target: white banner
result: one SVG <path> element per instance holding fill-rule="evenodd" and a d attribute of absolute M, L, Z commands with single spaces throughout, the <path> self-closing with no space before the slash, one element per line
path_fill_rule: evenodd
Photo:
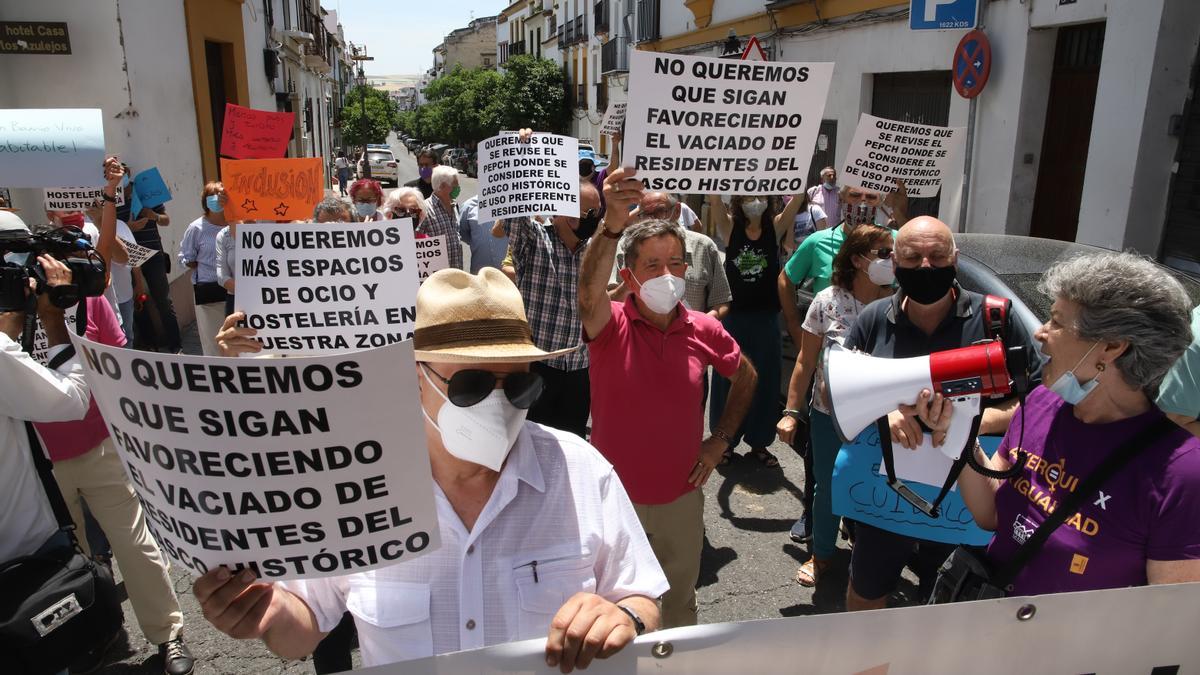
<path fill-rule="evenodd" d="M 833 63 L 762 63 L 634 50 L 631 56 L 629 99 L 622 163 L 635 168 L 648 189 L 709 194 L 724 193 L 751 195 L 799 194 L 803 190 L 833 71 Z"/>
<path fill-rule="evenodd" d="M 516 134 L 506 132 L 478 143 L 479 187 L 479 222 L 486 222 L 523 216 L 548 215 L 579 216 L 578 188 L 578 139 L 541 132 L 533 134 L 529 142 L 522 142 Z"/>
<path fill-rule="evenodd" d="M 132 268 L 139 267 L 160 251 L 154 249 L 142 246 L 132 241 L 122 238 L 120 240 L 125 246 L 128 252 L 129 259 L 125 266 Z"/>
<path fill-rule="evenodd" d="M 604 135 L 613 136 L 620 133 L 626 116 L 627 102 L 610 103 L 601 124 L 600 134 Z"/>
<path fill-rule="evenodd" d="M 704 625 L 648 633 L 608 660 L 594 660 L 585 672 L 591 675 L 727 675 L 731 673 L 775 674 L 816 673 L 832 675 L 919 675 L 959 673 L 1009 675 L 1016 673 L 1123 675 L 1171 675 L 1200 672 L 1200 645 L 1194 636 L 1200 621 L 1200 583 L 1193 583 L 942 605 Z M 544 638 L 356 671 L 376 675 L 473 675 L 478 673 L 537 674 L 559 672 L 545 665 Z"/>
<path fill-rule="evenodd" d="M 331 576 L 396 564 L 438 548 L 440 541 L 411 342 L 345 355 L 280 359 L 240 359 L 170 355 L 108 347 L 72 336 L 86 376 L 147 517 L 149 528 L 168 555 L 189 571 L 200 574 L 219 565 L 254 567 L 260 577 L 274 580 Z"/>
<path fill-rule="evenodd" d="M 427 237 L 415 240 L 416 258 L 418 266 L 418 279 L 420 284 L 432 274 L 449 266 L 447 235 L 441 235 L 433 237 Z"/>
<path fill-rule="evenodd" d="M 92 204 L 102 199 L 102 187 L 59 187 L 44 189 L 44 205 L 46 210 L 57 210 L 72 211 L 85 210 L 91 208 Z M 117 189 L 115 194 L 117 207 L 124 205 L 124 189 Z"/>
<path fill-rule="evenodd" d="M 415 325 L 415 296 L 418 286 L 417 263 L 411 219 L 356 223 L 244 223 L 237 228 L 236 306 L 247 315 L 246 324 L 257 330 L 266 354 L 304 354 L 353 351 L 390 344 L 411 338 Z"/>
<path fill-rule="evenodd" d="M 942 127 L 895 121 L 862 114 L 842 170 L 841 181 L 844 185 L 885 193 L 894 191 L 898 180 L 904 181 L 909 197 L 934 197 L 939 191 L 946 171 L 961 168 L 960 153 L 965 142 L 965 127 Z"/>

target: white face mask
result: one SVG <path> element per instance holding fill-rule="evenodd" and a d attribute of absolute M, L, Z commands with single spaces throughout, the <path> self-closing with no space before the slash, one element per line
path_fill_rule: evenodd
<path fill-rule="evenodd" d="M 836 183 L 831 180 L 825 180 L 823 183 L 824 188 L 828 190 L 832 190 L 836 188 Z"/>
<path fill-rule="evenodd" d="M 1049 386 L 1050 390 L 1059 396 L 1066 402 L 1072 405 L 1077 405 L 1099 385 L 1099 374 L 1087 383 L 1081 384 L 1074 373 L 1074 369 L 1087 358 L 1099 343 L 1095 342 L 1073 367 L 1062 375 L 1053 383 Z"/>
<path fill-rule="evenodd" d="M 748 200 L 742 202 L 742 210 L 749 219 L 754 220 L 758 219 L 766 210 L 767 204 L 765 200 L 757 199 L 759 200 Z"/>
<path fill-rule="evenodd" d="M 675 308 L 683 297 L 686 287 L 685 280 L 668 273 L 651 279 L 640 285 L 637 294 L 650 310 L 659 314 L 666 314 Z"/>
<path fill-rule="evenodd" d="M 890 285 L 895 281 L 894 264 L 892 258 L 872 259 L 866 270 L 869 278 L 872 283 L 881 286 L 886 285 Z"/>
<path fill-rule="evenodd" d="M 494 471 L 500 471 L 508 454 L 515 443 L 529 411 L 518 408 L 511 403 L 502 389 L 496 389 L 480 402 L 465 408 L 454 405 L 429 377 L 423 365 L 421 371 L 426 380 L 444 401 L 438 413 L 438 421 L 434 422 L 422 406 L 422 414 L 440 432 L 445 449 L 456 458 L 484 466 Z"/>

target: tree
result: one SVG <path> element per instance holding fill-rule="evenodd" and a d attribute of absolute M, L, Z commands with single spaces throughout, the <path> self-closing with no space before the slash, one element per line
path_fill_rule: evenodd
<path fill-rule="evenodd" d="M 509 59 L 505 64 L 505 72 L 501 94 L 504 107 L 504 127 L 512 129 L 528 127 L 540 132 L 565 133 L 569 120 L 566 104 L 566 82 L 564 74 L 557 64 L 548 59 L 537 59 L 529 55 L 521 55 Z"/>
<path fill-rule="evenodd" d="M 397 123 L 398 110 L 394 101 L 384 92 L 371 87 L 356 86 L 347 93 L 342 111 L 342 122 L 341 127 L 343 138 L 348 145 L 364 145 L 370 143 L 384 143 Z"/>

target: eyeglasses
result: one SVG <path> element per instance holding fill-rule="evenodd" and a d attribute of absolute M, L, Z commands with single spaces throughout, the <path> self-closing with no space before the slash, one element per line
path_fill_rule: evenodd
<path fill-rule="evenodd" d="M 890 258 L 893 252 L 893 249 L 888 247 L 882 247 L 878 249 L 870 252 L 875 254 L 878 258 L 883 259 Z"/>
<path fill-rule="evenodd" d="M 392 212 L 392 218 L 395 219 L 410 218 L 414 220 L 419 220 L 422 212 L 419 210 L 394 210 Z"/>
<path fill-rule="evenodd" d="M 447 398 L 457 407 L 471 407 L 484 399 L 495 389 L 497 381 L 503 380 L 503 389 L 510 402 L 519 409 L 528 409 L 538 400 L 544 388 L 544 380 L 539 374 L 531 372 L 516 372 L 499 375 L 490 371 L 476 369 L 460 370 L 447 379 L 423 363 L 423 367 L 447 385 Z"/>

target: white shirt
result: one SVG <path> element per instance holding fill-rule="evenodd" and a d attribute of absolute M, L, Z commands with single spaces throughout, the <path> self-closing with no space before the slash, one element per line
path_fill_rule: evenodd
<path fill-rule="evenodd" d="M 354 615 L 364 667 L 549 635 L 549 622 L 564 603 L 577 592 L 593 592 L 612 602 L 634 594 L 657 598 L 669 588 L 626 493 L 610 464 L 591 446 L 574 435 L 527 421 L 472 532 L 467 531 L 438 484 L 434 485 L 442 548 L 417 559 L 374 571 L 343 576 L 279 583 L 308 603 L 322 631 L 333 630 L 347 608 Z"/>
<path fill-rule="evenodd" d="M 679 224 L 688 230 L 692 230 L 694 225 L 698 219 L 697 214 L 685 203 L 681 201 L 680 204 L 680 214 L 678 220 Z"/>
<path fill-rule="evenodd" d="M 38 364 L 5 334 L 0 333 L 0 431 L 0 563 L 34 553 L 57 529 L 57 524 L 33 463 L 24 421 L 51 422 L 81 419 L 88 410 L 90 395 L 79 360 L 72 358 L 53 371 Z M 61 345 L 49 350 L 51 359 L 67 346 Z"/>
<path fill-rule="evenodd" d="M 121 319 L 121 315 L 118 303 L 116 287 L 116 273 L 115 269 L 110 269 L 109 280 L 109 284 L 106 288 L 103 295 L 108 300 L 119 320 Z M 99 231 L 97 226 L 89 219 L 85 217 L 85 221 L 82 230 L 89 239 L 94 247 L 98 244 L 99 236 Z M 120 230 L 118 229 L 118 236 L 120 236 Z M 110 267 L 116 264 L 112 263 Z M 118 220 L 119 223 L 123 222 Z"/>
<path fill-rule="evenodd" d="M 127 265 L 115 262 L 111 262 L 111 284 L 118 304 L 127 302 L 133 299 L 133 290 L 131 270 Z M 116 236 L 127 241 L 136 243 L 133 233 L 125 222 L 118 219 L 116 223 Z M 121 315 L 118 309 L 118 317 Z"/>

